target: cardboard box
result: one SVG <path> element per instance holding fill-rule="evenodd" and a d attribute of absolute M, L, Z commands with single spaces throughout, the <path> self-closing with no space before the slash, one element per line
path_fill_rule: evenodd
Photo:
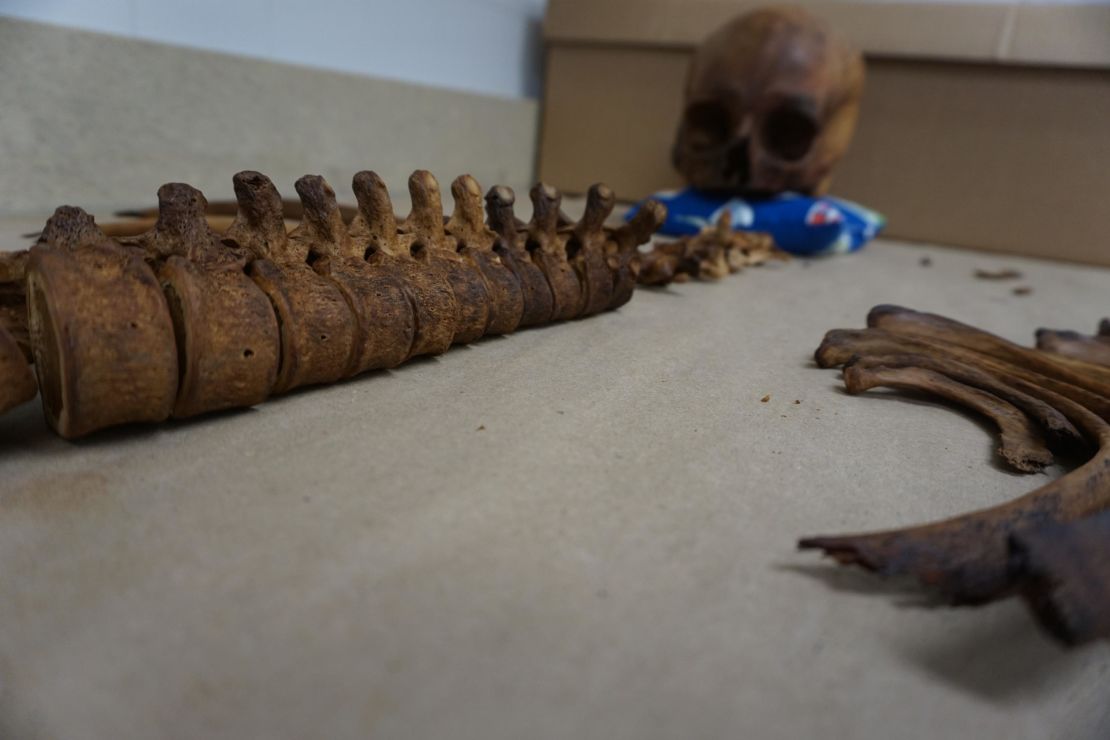
<path fill-rule="evenodd" d="M 833 194 L 861 202 L 889 216 L 886 236 L 1096 264 L 1110 263 L 1110 6 L 825 2 L 800 3 L 828 20 L 865 52 L 869 70 L 859 126 L 852 147 L 834 175 Z M 602 178 L 624 198 L 635 199 L 682 182 L 670 166 L 670 150 L 682 105 L 682 88 L 687 62 L 700 39 L 729 17 L 762 4 L 740 0 L 551 0 L 545 24 L 547 67 L 539 166 L 541 178 L 567 191 L 578 192 Z"/>

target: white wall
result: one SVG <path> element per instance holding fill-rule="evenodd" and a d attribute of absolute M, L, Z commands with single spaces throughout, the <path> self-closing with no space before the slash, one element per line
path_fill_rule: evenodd
<path fill-rule="evenodd" d="M 540 23 L 547 0 L 312 0 L 308 2 L 269 0 L 0 0 L 0 14 L 94 31 L 304 65 L 507 97 L 539 97 Z"/>

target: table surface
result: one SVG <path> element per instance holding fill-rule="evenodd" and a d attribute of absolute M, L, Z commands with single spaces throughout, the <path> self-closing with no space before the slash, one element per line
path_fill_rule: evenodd
<path fill-rule="evenodd" d="M 0 419 L 0 734 L 24 738 L 266 737 L 643 738 L 701 737 L 1104 738 L 1110 735 L 1110 649 L 1105 644 L 1067 653 L 1043 636 L 1014 600 L 975 610 L 932 609 L 914 591 L 794 551 L 797 537 L 916 523 L 1007 500 L 1047 480 L 1005 472 L 992 458 L 993 436 L 983 422 L 933 403 L 893 400 L 890 392 L 846 396 L 836 372 L 815 368 L 811 355 L 827 328 L 861 326 L 871 305 L 893 303 L 934 310 L 1028 344 L 1038 325 L 1090 331 L 1106 312 L 1107 270 L 880 241 L 856 255 L 762 267 L 723 281 L 641 291 L 619 312 L 494 339 L 329 387 L 295 392 L 253 409 L 64 442 L 47 432 L 36 400 Z M 1019 283 L 976 280 L 977 268 L 1014 267 L 1026 275 Z M 38 222 L 0 221 L 5 242 Z"/>

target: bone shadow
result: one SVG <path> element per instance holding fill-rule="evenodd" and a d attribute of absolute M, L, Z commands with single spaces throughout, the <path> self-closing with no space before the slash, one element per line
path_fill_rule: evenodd
<path fill-rule="evenodd" d="M 814 564 L 780 563 L 772 567 L 781 572 L 797 574 L 818 581 L 831 590 L 840 593 L 867 596 L 884 596 L 895 598 L 895 605 L 901 608 L 939 608 L 945 604 L 927 591 L 923 590 L 912 577 L 885 577 L 857 568 L 841 566 L 831 562 Z"/>
<path fill-rule="evenodd" d="M 971 607 L 952 607 L 909 578 L 884 578 L 860 569 L 836 565 L 808 565 L 791 563 L 775 565 L 776 570 L 802 575 L 821 582 L 832 591 L 873 598 L 884 596 L 893 599 L 898 608 L 953 611 L 953 620 L 964 615 L 982 617 L 970 628 L 961 624 L 955 638 L 949 633 L 926 643 L 908 632 L 886 645 L 899 659 L 942 683 L 997 704 L 1015 704 L 1051 689 L 1064 673 L 1075 670 L 1082 661 L 1077 651 L 1070 652 L 1050 641 L 1037 627 L 1032 616 L 1026 610 L 1010 608 L 1012 604 L 996 604 L 974 609 L 1007 609 L 1003 623 L 973 612 Z"/>
<path fill-rule="evenodd" d="M 679 298 L 683 295 L 676 290 L 669 284 L 660 286 L 648 285 L 636 285 L 636 292 L 642 291 L 647 293 L 675 298 Z"/>
<path fill-rule="evenodd" d="M 170 418 L 160 422 L 124 424 L 95 431 L 87 436 L 71 440 L 62 439 L 49 428 L 42 411 L 40 394 L 4 414 L 4 423 L 0 427 L 0 460 L 19 454 L 51 454 L 71 447 L 91 449 L 148 436 L 155 433 L 168 434 L 200 427 L 229 418 L 256 413 L 261 405 L 277 407 L 285 401 L 328 388 L 363 382 L 379 380 L 410 368 L 439 363 L 443 360 L 439 355 L 423 355 L 407 360 L 396 368 L 371 370 L 329 383 L 300 386 L 278 394 L 270 395 L 257 406 L 233 408 L 209 412 L 183 419 Z M 449 352 L 478 349 L 485 345 L 508 340 L 507 335 L 486 335 L 466 345 L 454 345 Z M 547 324 L 518 330 L 542 329 Z"/>
<path fill-rule="evenodd" d="M 983 431 L 990 441 L 990 446 L 987 452 L 987 461 L 996 471 L 1018 478 L 1028 478 L 1035 481 L 1040 473 L 1028 473 L 1016 470 L 1008 465 L 998 453 L 999 432 L 992 422 L 980 415 L 954 402 L 920 393 L 891 389 L 870 389 L 864 393 L 854 394 L 850 393 L 841 385 L 832 385 L 832 389 L 841 395 L 857 398 L 865 398 L 889 403 L 894 402 L 923 407 L 943 408 L 963 418 Z"/>
<path fill-rule="evenodd" d="M 1006 610 L 1002 620 L 979 619 L 969 628 L 965 626 L 956 635 L 946 634 L 941 640 L 924 642 L 907 633 L 905 641 L 895 646 L 898 656 L 916 669 L 946 684 L 999 705 L 1017 705 L 1039 694 L 1047 693 L 1070 673 L 1079 669 L 1084 661 L 1082 653 L 1101 648 L 1097 645 L 1070 651 L 1052 642 L 1037 626 L 1032 615 L 1023 608 L 1014 608 L 1013 601 L 986 607 Z"/>

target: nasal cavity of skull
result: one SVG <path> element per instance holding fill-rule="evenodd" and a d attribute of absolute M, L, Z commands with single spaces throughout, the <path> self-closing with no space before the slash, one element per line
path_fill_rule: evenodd
<path fill-rule="evenodd" d="M 685 123 L 688 144 L 694 148 L 700 149 L 719 148 L 728 142 L 732 135 L 732 117 L 727 108 L 718 102 L 707 101 L 691 104 L 687 109 L 685 115 Z"/>
<path fill-rule="evenodd" d="M 773 109 L 763 120 L 761 135 L 763 147 L 774 156 L 787 161 L 795 161 L 804 157 L 809 151 L 818 134 L 818 126 L 816 120 L 808 113 L 788 104 Z"/>

